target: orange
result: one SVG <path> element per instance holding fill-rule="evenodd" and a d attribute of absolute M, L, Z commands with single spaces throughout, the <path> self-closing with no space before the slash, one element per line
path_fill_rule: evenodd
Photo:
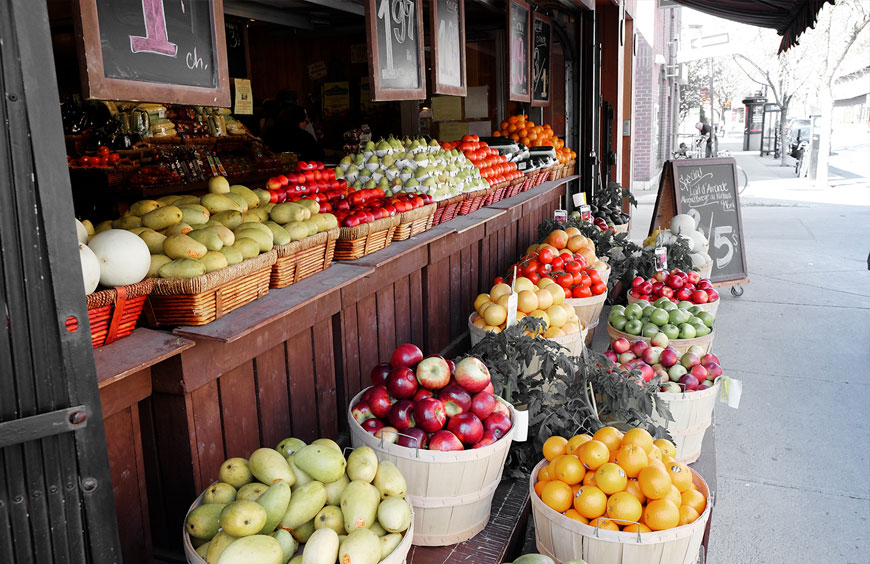
<path fill-rule="evenodd" d="M 558 456 L 566 453 L 567 439 L 560 436 L 550 436 L 545 442 L 543 446 L 543 456 L 549 461 L 551 461 Z"/>
<path fill-rule="evenodd" d="M 663 499 L 657 499 L 647 504 L 643 514 L 645 524 L 653 531 L 668 529 L 678 526 L 679 522 L 679 508 L 669 500 Z"/>
<path fill-rule="evenodd" d="M 660 461 L 661 461 L 662 453 L 660 449 L 655 445 L 653 445 L 651 449 L 648 453 L 648 458 L 651 459 L 656 459 Z"/>
<path fill-rule="evenodd" d="M 513 123 L 508 126 L 507 130 L 509 133 L 513 133 L 517 131 L 517 127 L 515 123 Z"/>
<path fill-rule="evenodd" d="M 676 456 L 676 448 L 672 442 L 666 439 L 657 439 L 652 443 L 656 446 L 661 450 L 662 455 L 666 455 L 672 457 L 672 458 Z"/>
<path fill-rule="evenodd" d="M 671 478 L 672 483 L 674 484 L 681 493 L 687 490 L 692 483 L 692 475 L 690 469 L 684 464 L 675 461 L 665 466 Z"/>
<path fill-rule="evenodd" d="M 626 532 L 637 533 L 639 528 L 641 533 L 648 533 L 652 531 L 646 525 L 641 523 L 639 524 L 634 524 L 634 523 L 624 527 L 621 531 Z"/>
<path fill-rule="evenodd" d="M 597 487 L 605 493 L 609 495 L 624 491 L 627 484 L 627 478 L 625 472 L 619 465 L 608 462 L 599 467 L 596 471 L 595 476 Z"/>
<path fill-rule="evenodd" d="M 550 464 L 544 466 L 539 470 L 538 477 L 538 481 L 548 481 L 552 479 L 550 472 Z"/>
<path fill-rule="evenodd" d="M 597 440 L 593 439 L 580 446 L 577 451 L 580 460 L 589 470 L 596 470 L 602 465 L 607 462 L 610 456 L 610 452 L 605 444 Z"/>
<path fill-rule="evenodd" d="M 566 446 L 566 454 L 574 454 L 578 447 L 587 441 L 592 440 L 590 436 L 586 434 L 579 434 L 581 435 L 576 435 L 570 438 Z"/>
<path fill-rule="evenodd" d="M 583 486 L 575 495 L 573 501 L 574 508 L 584 517 L 588 519 L 593 519 L 604 514 L 606 509 L 607 497 L 600 489 L 594 486 Z"/>
<path fill-rule="evenodd" d="M 681 504 L 681 496 L 679 491 L 676 487 L 672 485 L 670 490 L 668 494 L 663 498 L 672 501 L 678 508 Z"/>
<path fill-rule="evenodd" d="M 553 509 L 560 513 L 564 512 L 571 507 L 573 497 L 571 487 L 563 482 L 557 480 L 553 480 L 546 484 L 542 490 L 541 498 L 544 503 Z"/>
<path fill-rule="evenodd" d="M 646 497 L 652 499 L 660 499 L 665 497 L 670 492 L 672 484 L 670 477 L 665 469 L 652 465 L 641 470 L 637 478 L 641 490 Z"/>
<path fill-rule="evenodd" d="M 588 470 L 585 475 L 582 484 L 585 485 L 594 486 L 598 487 L 595 479 L 595 471 L 591 470 Z"/>
<path fill-rule="evenodd" d="M 500 129 L 504 130 L 504 129 L 508 128 L 509 124 L 509 122 L 505 120 L 500 123 Z"/>
<path fill-rule="evenodd" d="M 666 466 L 675 460 L 673 456 L 669 455 L 668 455 L 663 452 L 662 459 L 661 458 L 662 463 Z"/>
<path fill-rule="evenodd" d="M 606 518 L 598 518 L 591 520 L 588 524 L 593 527 L 606 530 L 619 531 L 619 527 L 612 521 Z"/>
<path fill-rule="evenodd" d="M 632 478 L 628 480 L 625 491 L 635 496 L 640 502 L 642 504 L 646 502 L 646 497 L 641 489 L 639 484 L 636 478 Z"/>
<path fill-rule="evenodd" d="M 555 474 L 554 478 L 562 481 L 569 485 L 579 484 L 585 475 L 585 468 L 578 458 L 573 455 L 566 455 L 561 457 L 554 463 L 555 467 Z"/>
<path fill-rule="evenodd" d="M 566 232 L 560 229 L 552 231 L 546 238 L 547 243 L 555 247 L 560 250 L 566 248 L 569 238 Z"/>
<path fill-rule="evenodd" d="M 644 468 L 648 466 L 648 456 L 641 446 L 633 443 L 627 444 L 623 443 L 623 447 L 616 453 L 617 462 L 624 470 L 628 477 L 637 477 L 638 473 Z"/>
<path fill-rule="evenodd" d="M 625 446 L 628 444 L 635 444 L 641 447 L 648 454 L 653 444 L 653 438 L 648 431 L 642 428 L 633 428 L 625 432 L 622 441 L 622 445 Z"/>
<path fill-rule="evenodd" d="M 638 521 L 642 514 L 643 508 L 640 502 L 634 496 L 627 492 L 622 491 L 614 494 L 609 497 L 606 510 L 608 517 L 616 519 L 615 523 L 620 526 L 624 526 Z"/>
<path fill-rule="evenodd" d="M 528 314 L 538 309 L 538 299 L 536 294 L 530 290 L 523 290 L 518 293 L 517 302 L 517 307 L 519 311 Z"/>
<path fill-rule="evenodd" d="M 679 507 L 679 521 L 678 526 L 686 525 L 695 521 L 700 516 L 698 512 L 693 508 L 689 506 L 683 505 Z"/>
<path fill-rule="evenodd" d="M 571 485 L 571 486 L 573 494 L 576 495 L 578 491 L 582 488 L 583 485 L 582 482 L 577 484 Z"/>
<path fill-rule="evenodd" d="M 617 451 L 620 447 L 622 439 L 622 434 L 616 428 L 609 426 L 600 428 L 593 436 L 593 439 L 604 443 L 611 452 Z"/>
<path fill-rule="evenodd" d="M 692 507 L 699 514 L 705 510 L 707 501 L 704 495 L 698 491 L 690 488 L 681 494 L 681 505 Z"/>
<path fill-rule="evenodd" d="M 575 509 L 571 508 L 564 513 L 565 516 L 580 522 L 584 524 L 588 524 L 588 519 L 579 514 Z"/>
<path fill-rule="evenodd" d="M 539 481 L 535 484 L 534 489 L 539 498 L 542 497 L 542 493 L 544 488 L 549 482 L 549 480 L 543 480 Z"/>
<path fill-rule="evenodd" d="M 661 468 L 661 469 L 666 471 L 666 468 L 662 460 L 661 460 L 654 458 L 648 458 L 648 466 L 655 466 Z"/>
<path fill-rule="evenodd" d="M 617 464 L 617 452 L 619 451 L 610 451 L 610 457 L 607 461 L 614 464 Z"/>

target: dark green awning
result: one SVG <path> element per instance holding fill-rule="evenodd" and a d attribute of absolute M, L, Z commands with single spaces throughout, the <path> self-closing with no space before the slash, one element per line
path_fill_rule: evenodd
<path fill-rule="evenodd" d="M 798 37 L 808 28 L 814 27 L 820 10 L 826 2 L 834 5 L 834 0 L 674 0 L 678 3 L 708 14 L 753 26 L 775 29 L 782 38 L 778 52 L 782 53 L 794 45 L 798 44 Z"/>

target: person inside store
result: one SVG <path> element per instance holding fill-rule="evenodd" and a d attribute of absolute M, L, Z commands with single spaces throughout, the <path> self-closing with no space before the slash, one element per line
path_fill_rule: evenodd
<path fill-rule="evenodd" d="M 712 158 L 713 141 L 712 129 L 709 125 L 698 122 L 695 126 L 699 132 L 702 137 L 701 141 L 699 143 L 706 141 L 706 145 L 705 158 Z"/>
<path fill-rule="evenodd" d="M 322 148 L 314 137 L 307 129 L 309 122 L 306 110 L 301 106 L 294 104 L 287 104 L 279 111 L 276 126 L 268 128 L 267 134 L 264 139 L 271 150 L 275 152 L 293 152 L 302 160 L 306 161 L 311 160 L 324 161 L 324 153 Z"/>

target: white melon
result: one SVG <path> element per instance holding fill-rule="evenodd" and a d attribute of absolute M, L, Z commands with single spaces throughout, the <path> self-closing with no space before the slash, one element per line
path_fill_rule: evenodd
<path fill-rule="evenodd" d="M 88 240 L 88 234 L 86 229 L 84 225 L 77 219 L 75 219 L 78 242 L 81 244 L 87 244 Z"/>
<path fill-rule="evenodd" d="M 80 259 L 85 291 L 86 294 L 92 294 L 96 289 L 100 280 L 100 265 L 99 261 L 94 253 L 87 245 L 80 243 L 79 245 Z"/>
<path fill-rule="evenodd" d="M 673 217 L 670 224 L 670 231 L 675 235 L 683 233 L 687 235 L 691 232 L 696 230 L 697 226 L 693 217 L 687 214 L 678 214 Z"/>
<path fill-rule="evenodd" d="M 110 229 L 95 235 L 90 241 L 89 246 L 96 256 L 100 264 L 100 283 L 105 286 L 111 287 L 134 284 L 143 280 L 149 271 L 151 260 L 150 254 L 147 244 L 138 236 L 126 230 Z"/>
<path fill-rule="evenodd" d="M 707 242 L 706 238 L 704 236 L 701 232 L 696 230 L 688 233 L 687 235 L 694 241 L 694 250 L 699 251 L 703 250 Z"/>

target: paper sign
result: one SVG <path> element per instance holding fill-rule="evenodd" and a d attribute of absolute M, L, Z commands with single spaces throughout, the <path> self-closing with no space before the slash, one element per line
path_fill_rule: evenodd
<path fill-rule="evenodd" d="M 562 222 L 566 222 L 567 220 L 568 214 L 567 210 L 561 209 L 556 209 L 558 210 L 554 210 L 554 219 L 557 221 Z"/>
<path fill-rule="evenodd" d="M 468 87 L 465 102 L 465 113 L 466 119 L 470 119 L 489 118 L 488 86 L 478 86 L 476 87 Z"/>
<path fill-rule="evenodd" d="M 591 213 L 591 206 L 584 204 L 579 207 L 580 217 L 581 215 L 581 221 L 585 223 L 590 222 L 592 218 Z"/>
<path fill-rule="evenodd" d="M 657 247 L 655 250 L 655 262 L 657 271 L 668 271 L 667 253 L 667 249 L 664 247 Z"/>
<path fill-rule="evenodd" d="M 528 432 L 529 412 L 525 409 L 521 410 L 516 408 L 516 420 L 514 424 L 514 431 L 513 442 L 525 442 L 527 439 Z"/>
<path fill-rule="evenodd" d="M 515 290 L 515 285 L 517 274 L 517 267 L 515 266 L 513 271 L 513 275 L 511 287 L 511 293 L 509 296 L 507 308 L 507 313 L 506 328 L 515 325 L 517 321 L 518 299 L 518 295 Z"/>
<path fill-rule="evenodd" d="M 456 121 L 462 119 L 462 105 L 460 97 L 450 96 L 433 96 L 432 101 L 433 121 Z"/>
<path fill-rule="evenodd" d="M 342 82 L 328 82 L 323 84 L 322 91 L 322 102 L 324 114 L 334 114 L 349 111 L 350 107 L 349 84 L 346 80 Z"/>
<path fill-rule="evenodd" d="M 234 114 L 241 115 L 253 115 L 253 101 L 251 83 L 250 79 L 243 79 L 235 78 L 235 97 Z"/>
<path fill-rule="evenodd" d="M 492 132 L 491 121 L 472 121 L 468 123 L 468 130 L 469 134 L 473 135 L 477 135 L 481 137 L 486 137 L 490 136 Z"/>
<path fill-rule="evenodd" d="M 309 78 L 313 80 L 317 80 L 322 79 L 327 77 L 328 71 L 326 64 L 322 61 L 318 61 L 308 65 L 308 70 Z"/>
<path fill-rule="evenodd" d="M 463 136 L 468 134 L 468 124 L 465 122 L 444 122 L 438 124 L 438 137 L 439 141 L 453 141 L 460 140 Z"/>
<path fill-rule="evenodd" d="M 742 393 L 742 381 L 728 377 L 723 377 L 724 381 L 720 391 L 720 401 L 735 409 L 738 409 Z"/>

